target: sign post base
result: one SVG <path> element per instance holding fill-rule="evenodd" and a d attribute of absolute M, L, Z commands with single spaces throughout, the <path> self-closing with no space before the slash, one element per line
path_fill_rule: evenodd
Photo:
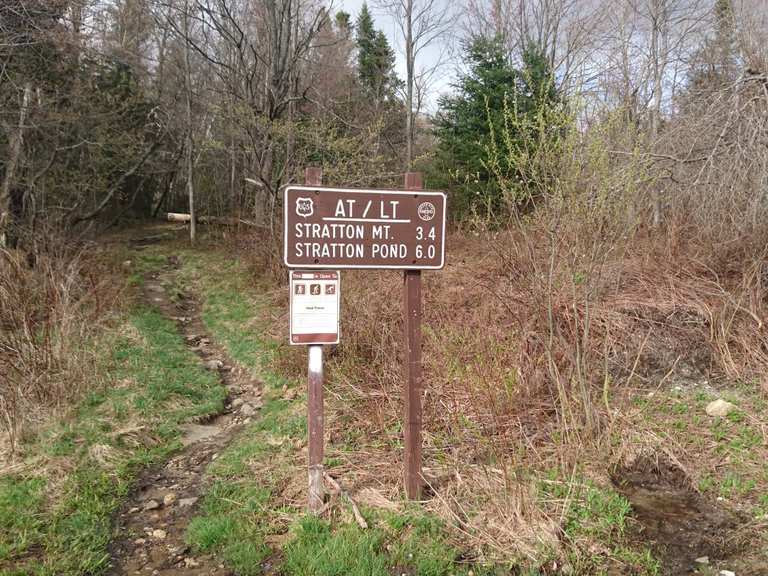
<path fill-rule="evenodd" d="M 321 511 L 324 501 L 323 472 L 323 458 L 324 454 L 323 437 L 323 347 L 319 345 L 313 345 L 309 347 L 308 364 L 308 409 L 309 457 L 308 480 L 309 484 L 308 501 L 308 508 L 311 513 L 317 514 Z"/>

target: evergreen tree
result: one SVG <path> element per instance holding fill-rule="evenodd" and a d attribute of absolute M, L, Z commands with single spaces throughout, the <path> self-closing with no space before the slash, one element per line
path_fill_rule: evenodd
<path fill-rule="evenodd" d="M 398 80 L 394 72 L 395 54 L 383 32 L 375 29 L 372 17 L 366 3 L 364 3 L 359 14 L 356 27 L 356 41 L 358 52 L 358 72 L 360 81 L 363 88 L 373 99 L 377 106 L 386 100 L 393 98 L 398 84 Z"/>
<path fill-rule="evenodd" d="M 683 95 L 681 102 L 683 106 L 689 105 L 689 96 L 700 96 L 719 89 L 724 85 L 732 81 L 737 77 L 739 64 L 736 41 L 736 23 L 732 0 L 716 0 L 713 8 L 714 34 L 705 39 L 702 45 L 693 55 L 691 68 L 688 76 L 689 84 L 688 89 Z"/>
<path fill-rule="evenodd" d="M 456 94 L 439 98 L 439 110 L 435 119 L 436 133 L 441 154 L 448 165 L 452 165 L 460 180 L 470 179 L 476 183 L 485 182 L 488 176 L 484 166 L 485 149 L 492 130 L 498 131 L 502 125 L 505 96 L 514 91 L 518 73 L 505 56 L 502 44 L 499 40 L 480 37 L 470 42 L 466 47 L 466 58 L 470 69 L 454 86 Z"/>
<path fill-rule="evenodd" d="M 735 16 L 733 8 L 732 0 L 717 0 L 714 7 L 715 25 L 715 43 L 716 57 L 722 75 L 726 77 L 732 76 L 737 63 L 736 51 L 736 27 Z"/>
<path fill-rule="evenodd" d="M 346 39 L 350 37 L 352 25 L 351 22 L 351 15 L 342 10 L 337 12 L 335 18 L 335 22 L 336 28 L 341 38 Z"/>
<path fill-rule="evenodd" d="M 435 119 L 435 134 L 438 139 L 439 163 L 460 187 L 463 208 L 468 209 L 478 199 L 482 199 L 488 209 L 497 208 L 502 201 L 501 193 L 488 168 L 489 149 L 502 143 L 507 148 L 515 148 L 515 141 L 524 138 L 530 143 L 532 135 L 520 133 L 524 130 L 540 130 L 540 121 L 526 121 L 556 106 L 560 100 L 551 66 L 543 51 L 532 45 L 523 51 L 521 68 L 515 67 L 507 56 L 500 38 L 477 37 L 467 44 L 465 57 L 470 69 L 454 86 L 456 94 L 439 99 L 439 110 Z M 502 156 L 506 164 L 500 168 L 506 173 L 515 172 L 514 154 L 497 154 L 497 160 Z"/>
<path fill-rule="evenodd" d="M 550 107 L 560 100 L 551 64 L 544 51 L 534 44 L 529 44 L 522 53 L 522 69 L 519 75 L 521 92 L 524 99 L 527 111 L 534 111 L 546 107 Z"/>

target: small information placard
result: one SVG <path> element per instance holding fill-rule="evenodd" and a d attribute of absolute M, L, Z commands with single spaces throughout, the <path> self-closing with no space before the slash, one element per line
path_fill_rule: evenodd
<path fill-rule="evenodd" d="M 290 344 L 295 345 L 339 344 L 340 278 L 340 271 L 290 271 Z"/>

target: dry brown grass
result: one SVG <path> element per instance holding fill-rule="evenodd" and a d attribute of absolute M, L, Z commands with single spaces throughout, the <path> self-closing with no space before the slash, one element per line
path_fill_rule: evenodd
<path fill-rule="evenodd" d="M 664 226 L 657 229 L 617 222 L 598 205 L 590 212 L 580 197 L 558 205 L 540 207 L 536 213 L 502 231 L 455 231 L 449 238 L 447 267 L 441 272 L 424 272 L 424 471 L 430 486 L 429 507 L 452 526 L 458 544 L 476 558 L 536 564 L 546 558 L 568 558 L 574 551 L 611 557 L 604 541 L 573 541 L 564 533 L 564 521 L 585 478 L 610 487 L 612 470 L 640 454 L 656 454 L 679 467 L 694 487 L 713 478 L 741 477 L 757 483 L 751 491 L 733 495 L 733 507 L 755 509 L 768 480 L 761 480 L 761 447 L 723 463 L 723 448 L 699 404 L 690 401 L 696 390 L 732 392 L 741 386 L 751 398 L 768 398 L 768 261 L 765 248 L 768 226 L 749 229 L 721 228 L 719 240 L 671 212 Z M 345 271 L 342 280 L 342 345 L 329 352 L 327 398 L 328 456 L 338 461 L 333 470 L 355 494 L 370 488 L 397 502 L 401 494 L 403 366 L 402 274 L 390 271 Z M 287 343 L 288 309 L 283 270 L 271 292 L 274 306 L 270 335 Z M 278 358 L 280 372 L 299 378 L 305 377 L 305 350 L 286 346 Z M 553 471 L 570 488 L 565 498 L 542 498 L 541 481 Z M 750 398 L 740 404 L 752 427 L 767 443 L 765 418 L 753 412 Z M 670 413 L 677 389 L 689 390 L 690 412 L 683 416 Z"/>
<path fill-rule="evenodd" d="M 52 239 L 39 238 L 37 250 L 32 253 L 15 250 L 0 250 L 0 377 L 0 429 L 7 434 L 12 448 L 28 426 L 45 419 L 49 411 L 63 408 L 82 395 L 87 388 L 99 380 L 88 338 L 109 319 L 110 313 L 119 305 L 123 282 L 114 282 L 115 266 L 95 245 L 72 247 L 62 238 Z"/>
<path fill-rule="evenodd" d="M 702 381 L 719 383 L 750 382 L 756 395 L 768 394 L 768 341 L 764 324 L 768 318 L 765 253 L 742 247 L 727 254 L 694 237 L 683 239 L 679 233 L 640 231 L 626 240 L 611 240 L 610 251 L 602 239 L 588 236 L 575 222 L 562 227 L 555 243 L 543 218 L 503 232 L 455 233 L 449 237 L 448 264 L 444 271 L 424 273 L 424 379 L 425 473 L 432 486 L 429 507 L 450 521 L 462 543 L 487 558 L 532 560 L 563 545 L 561 525 L 569 500 L 543 502 L 535 496 L 542 473 L 556 468 L 565 479 L 577 474 L 610 485 L 610 469 L 637 451 L 653 450 L 680 464 L 695 483 L 719 457 L 716 448 L 707 449 L 707 463 L 703 463 L 700 446 L 672 441 L 664 434 L 664 418 L 655 421 L 631 404 L 633 399 Z M 402 398 L 402 276 L 390 271 L 343 273 L 342 345 L 328 354 L 328 455 L 341 461 L 333 470 L 355 489 L 373 488 L 396 500 L 400 489 Z M 270 334 L 287 342 L 287 293 L 278 287 L 272 292 L 275 312 Z M 281 372 L 303 378 L 306 359 L 303 349 L 291 348 L 279 356 Z"/>
<path fill-rule="evenodd" d="M 768 160 L 763 143 L 768 91 L 751 80 L 726 88 L 702 113 L 669 125 L 662 139 L 649 150 L 623 128 L 617 130 L 609 123 L 581 137 L 563 164 L 558 188 L 530 214 L 514 216 L 503 230 L 471 228 L 454 232 L 449 238 L 446 269 L 424 274 L 424 384 L 425 469 L 431 488 L 430 506 L 450 521 L 463 540 L 490 556 L 531 558 L 563 544 L 562 523 L 569 501 L 540 502 L 536 486 L 544 471 L 557 470 L 560 478 L 586 477 L 609 486 L 611 469 L 641 453 L 657 453 L 683 470 L 694 486 L 709 475 L 723 475 L 723 446 L 690 394 L 679 402 L 691 404 L 685 418 L 668 413 L 679 389 L 742 394 L 745 417 L 766 445 L 766 419 L 750 410 L 768 397 L 768 205 L 764 191 Z M 401 273 L 348 271 L 342 275 L 342 345 L 328 354 L 329 454 L 342 461 L 335 469 L 359 490 L 369 487 L 397 500 L 401 484 L 403 356 Z M 287 292 L 273 288 L 274 315 L 270 334 L 287 342 Z M 280 371 L 301 378 L 305 374 L 305 351 L 293 348 L 279 355 Z M 730 466 L 765 486 L 756 452 L 746 452 Z M 253 268 L 257 274 L 267 260 L 278 287 L 286 281 L 272 251 Z M 665 221 L 651 227 L 652 198 L 660 191 Z M 736 497 L 739 506 L 756 505 L 758 489 Z M 694 150 L 704 159 L 694 162 L 680 150 Z"/>

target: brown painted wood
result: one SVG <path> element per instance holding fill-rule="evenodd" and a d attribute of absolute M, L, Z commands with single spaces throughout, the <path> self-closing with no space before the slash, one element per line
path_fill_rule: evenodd
<path fill-rule="evenodd" d="M 322 509 L 324 500 L 323 477 L 324 437 L 324 409 L 323 386 L 323 347 L 319 345 L 309 346 L 308 355 L 308 429 L 309 455 L 308 478 L 309 483 L 308 500 L 308 508 L 311 513 L 318 514 Z M 305 184 L 318 186 L 322 184 L 322 169 L 308 166 L 305 170 Z"/>
<path fill-rule="evenodd" d="M 305 185 L 310 186 L 322 186 L 322 168 L 318 167 L 305 167 Z"/>
<path fill-rule="evenodd" d="M 291 268 L 311 268 L 345 269 L 364 268 L 415 269 L 441 269 L 444 263 L 445 233 L 447 197 L 443 192 L 420 190 L 420 181 L 412 179 L 410 190 L 389 190 L 334 188 L 309 186 L 288 186 L 283 191 L 284 213 L 284 263 Z"/>
<path fill-rule="evenodd" d="M 405 446 L 404 469 L 406 495 L 410 499 L 417 500 L 421 497 L 422 485 L 422 407 L 421 402 L 422 380 L 421 347 L 421 317 L 422 313 L 421 296 L 421 270 L 405 270 L 404 275 L 404 322 L 406 353 L 405 376 L 405 427 L 404 434 Z M 423 188 L 422 173 L 409 172 L 405 174 L 405 189 L 418 190 Z"/>

